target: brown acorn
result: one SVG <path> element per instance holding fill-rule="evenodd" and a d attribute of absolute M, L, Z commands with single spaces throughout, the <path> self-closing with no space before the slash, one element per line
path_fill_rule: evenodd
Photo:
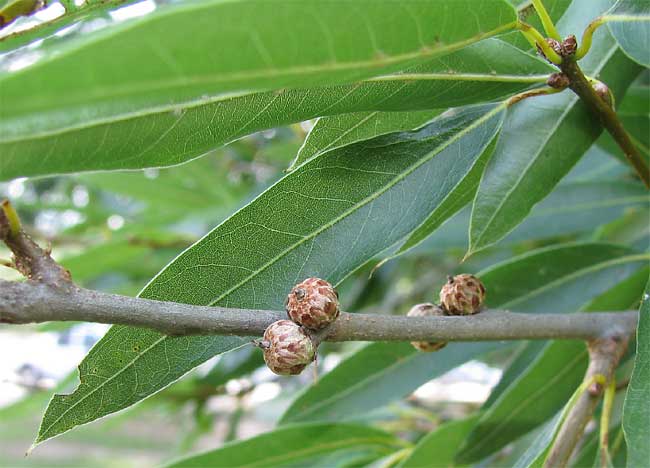
<path fill-rule="evenodd" d="M 449 278 L 448 282 L 443 286 L 440 292 L 440 300 L 442 306 L 448 314 L 455 315 L 469 315 L 479 313 L 485 299 L 485 287 L 478 278 L 470 274 L 461 274 Z"/>
<path fill-rule="evenodd" d="M 271 371 L 279 375 L 296 375 L 301 373 L 307 365 L 314 360 L 316 349 L 311 339 L 300 326 L 288 320 L 279 320 L 268 326 L 264 333 L 263 340 L 259 344 L 263 351 L 264 359 L 267 365 Z"/>
<path fill-rule="evenodd" d="M 289 317 L 292 321 L 309 329 L 314 330 L 322 329 L 334 321 L 339 316 L 339 309 L 338 294 L 330 283 L 322 279 L 313 277 L 305 280 L 294 287 L 288 295 L 286 303 L 286 310 Z"/>
<path fill-rule="evenodd" d="M 446 315 L 444 311 L 440 306 L 430 303 L 421 303 L 413 306 L 406 315 L 409 317 L 442 316 Z M 418 350 L 424 352 L 432 352 L 440 350 L 446 346 L 447 342 L 436 342 L 416 341 L 410 343 Z"/>

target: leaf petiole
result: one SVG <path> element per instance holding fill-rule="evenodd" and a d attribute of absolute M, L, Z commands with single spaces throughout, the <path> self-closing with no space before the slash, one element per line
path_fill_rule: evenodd
<path fill-rule="evenodd" d="M 541 33 L 534 27 L 524 22 L 520 21 L 517 24 L 517 28 L 531 44 L 539 48 L 548 60 L 554 64 L 559 65 L 562 61 L 560 55 L 551 48 Z"/>
<path fill-rule="evenodd" d="M 585 29 L 583 33 L 581 42 L 575 54 L 575 59 L 579 60 L 585 56 L 589 51 L 591 47 L 593 35 L 598 28 L 605 23 L 605 17 L 598 17 L 589 24 Z"/>
<path fill-rule="evenodd" d="M 533 0 L 532 2 L 537 13 L 540 18 L 545 31 L 547 36 L 560 41 L 561 37 L 558 32 L 551 18 L 543 4 L 542 0 Z"/>

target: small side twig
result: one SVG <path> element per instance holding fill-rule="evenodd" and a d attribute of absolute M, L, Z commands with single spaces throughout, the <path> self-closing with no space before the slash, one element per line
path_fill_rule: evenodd
<path fill-rule="evenodd" d="M 599 118 L 600 122 L 611 135 L 645 185 L 650 189 L 650 169 L 647 162 L 632 141 L 611 105 L 600 96 L 583 73 L 578 64 L 574 53 L 563 57 L 559 67 L 569 80 L 569 87 L 585 104 L 592 113 Z"/>
<path fill-rule="evenodd" d="M 613 336 L 591 340 L 588 344 L 590 362 L 586 373 L 585 381 L 592 381 L 600 377 L 604 377 L 604 384 L 593 384 L 579 398 L 568 414 L 557 435 L 544 464 L 546 468 L 566 466 L 587 424 L 591 419 L 605 389 L 611 382 L 616 368 L 627 347 L 628 335 L 613 335 Z"/>
<path fill-rule="evenodd" d="M 4 242 L 13 253 L 13 266 L 28 279 L 59 288 L 66 288 L 72 286 L 70 273 L 52 258 L 49 251 L 43 249 L 30 238 L 23 230 L 18 217 L 12 205 L 7 199 L 1 203 L 0 216 L 0 240 Z"/>

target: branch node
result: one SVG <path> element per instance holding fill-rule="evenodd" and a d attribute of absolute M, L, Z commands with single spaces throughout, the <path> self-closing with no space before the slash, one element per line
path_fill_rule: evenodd
<path fill-rule="evenodd" d="M 546 82 L 548 86 L 554 89 L 562 90 L 567 88 L 571 84 L 569 79 L 564 73 L 558 72 L 560 73 L 554 73 L 550 75 Z"/>
<path fill-rule="evenodd" d="M 4 241 L 13 254 L 13 266 L 29 280 L 44 283 L 57 288 L 68 288 L 72 286 L 70 272 L 54 261 L 50 254 L 50 249 L 44 250 L 26 234 L 22 228 L 18 215 L 9 200 L 4 200 L 0 212 L 0 240 Z"/>

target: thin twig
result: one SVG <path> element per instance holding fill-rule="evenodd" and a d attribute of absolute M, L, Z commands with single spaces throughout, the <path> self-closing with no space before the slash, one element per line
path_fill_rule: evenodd
<path fill-rule="evenodd" d="M 585 381 L 590 381 L 600 376 L 604 378 L 604 385 L 592 385 L 587 391 L 582 393 L 575 404 L 571 409 L 558 433 L 554 443 L 544 464 L 548 468 L 562 467 L 566 466 L 587 424 L 591 419 L 604 391 L 613 377 L 616 368 L 627 347 L 629 334 L 614 334 L 607 338 L 592 339 L 588 344 L 590 362 L 585 377 Z"/>
<path fill-rule="evenodd" d="M 28 279 L 58 287 L 66 288 L 72 285 L 69 272 L 53 260 L 48 251 L 44 250 L 33 241 L 22 229 L 17 215 L 9 200 L 4 200 L 1 205 L 0 214 L 0 240 L 4 241 L 13 254 L 13 266 Z"/>
<path fill-rule="evenodd" d="M 592 113 L 597 116 L 602 124 L 607 130 L 622 150 L 628 160 L 646 186 L 650 189 L 650 170 L 648 164 L 630 138 L 612 107 L 598 95 L 579 67 L 573 55 L 563 57 L 560 67 L 562 71 L 569 79 L 570 83 L 569 87 L 585 104 Z"/>

